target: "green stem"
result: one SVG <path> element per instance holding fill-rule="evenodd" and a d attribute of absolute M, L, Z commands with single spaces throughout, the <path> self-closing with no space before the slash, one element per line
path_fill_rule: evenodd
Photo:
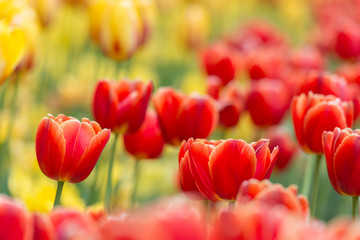
<path fill-rule="evenodd" d="M 16 102 L 18 94 L 19 84 L 20 77 L 20 73 L 18 73 L 15 79 L 14 87 L 14 91 L 11 99 L 10 106 L 10 122 L 7 133 L 6 138 L 6 140 L 9 140 L 12 132 L 15 120 L 16 109 Z"/>
<path fill-rule="evenodd" d="M 57 187 L 56 194 L 54 202 L 53 208 L 58 205 L 59 205 L 62 192 L 64 184 L 64 182 L 60 181 L 58 181 Z"/>
<path fill-rule="evenodd" d="M 136 159 L 135 160 L 133 176 L 133 182 L 134 182 L 132 195 L 131 198 L 131 203 L 133 207 L 135 206 L 136 202 L 136 198 L 138 185 L 139 179 L 139 172 L 140 168 L 139 167 L 140 160 Z"/>
<path fill-rule="evenodd" d="M 310 198 L 311 182 L 312 184 L 313 172 L 315 167 L 316 161 L 312 159 L 308 159 L 307 162 L 306 170 L 305 171 L 305 175 L 303 179 L 302 190 L 302 194 L 308 198 Z"/>
<path fill-rule="evenodd" d="M 358 218 L 358 212 L 359 214 L 358 201 L 359 197 L 357 196 L 353 196 L 352 199 L 352 214 L 353 220 L 357 220 Z"/>
<path fill-rule="evenodd" d="M 108 176 L 106 189 L 105 198 L 105 209 L 109 212 L 111 207 L 111 203 L 112 187 L 112 172 L 113 164 L 115 156 L 117 141 L 118 137 L 118 133 L 115 133 L 113 145 L 110 158 L 108 172 Z"/>
<path fill-rule="evenodd" d="M 318 192 L 319 179 L 320 171 L 320 167 L 322 155 L 320 154 L 316 156 L 316 162 L 314 172 L 314 176 L 313 187 L 311 196 L 311 200 L 310 204 L 311 210 L 312 215 L 314 216 L 316 209 L 317 198 Z"/>

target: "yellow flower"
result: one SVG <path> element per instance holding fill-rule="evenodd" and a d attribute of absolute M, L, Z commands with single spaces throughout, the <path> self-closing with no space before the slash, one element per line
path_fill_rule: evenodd
<path fill-rule="evenodd" d="M 0 20 L 0 84 L 2 84 L 5 80 L 13 71 L 18 64 L 24 55 L 26 48 L 26 36 L 23 29 L 6 24 L 4 20 Z"/>
<path fill-rule="evenodd" d="M 135 5 L 139 16 L 140 17 L 141 27 L 140 45 L 142 45 L 146 43 L 154 27 L 156 16 L 156 8 L 153 0 L 134 0 Z"/>
<path fill-rule="evenodd" d="M 140 42 L 141 30 L 140 20 L 132 0 L 104 0 L 102 1 L 98 0 L 89 6 L 90 29 L 92 38 L 100 47 L 105 54 L 111 58 L 119 61 L 127 59 L 131 57 L 138 47 Z"/>

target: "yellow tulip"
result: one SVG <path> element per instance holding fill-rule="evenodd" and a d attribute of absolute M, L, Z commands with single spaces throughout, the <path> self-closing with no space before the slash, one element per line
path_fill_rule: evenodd
<path fill-rule="evenodd" d="M 15 68 L 19 63 L 24 55 L 26 48 L 26 36 L 23 29 L 6 24 L 5 21 L 0 21 L 0 84 L 2 84 L 9 75 L 13 72 Z"/>
<path fill-rule="evenodd" d="M 140 17 L 141 27 L 140 45 L 144 45 L 147 41 L 154 27 L 156 16 L 156 7 L 153 0 L 134 0 L 135 5 L 139 16 Z"/>
<path fill-rule="evenodd" d="M 98 0 L 89 6 L 90 29 L 92 38 L 100 47 L 105 54 L 111 58 L 120 61 L 130 58 L 137 49 L 139 45 L 141 33 L 141 29 L 140 20 L 133 2 L 132 0 Z"/>
<path fill-rule="evenodd" d="M 32 6 L 38 15 L 41 22 L 43 26 L 46 26 L 50 24 L 53 20 L 57 14 L 61 4 L 61 0 L 27 0 L 30 6 Z"/>

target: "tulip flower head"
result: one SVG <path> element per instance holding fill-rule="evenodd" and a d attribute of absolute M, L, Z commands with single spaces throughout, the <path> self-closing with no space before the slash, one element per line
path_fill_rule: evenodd
<path fill-rule="evenodd" d="M 110 129 L 114 132 L 124 132 L 126 133 L 138 131 L 145 118 L 146 111 L 153 86 L 151 82 L 147 83 L 144 83 L 140 81 L 136 81 L 122 80 L 118 82 L 105 80 L 101 80 L 97 84 L 93 100 L 93 113 L 95 120 L 99 123 L 101 127 Z"/>
<path fill-rule="evenodd" d="M 95 122 L 91 122 L 87 119 L 78 120 L 61 114 L 56 117 L 49 115 L 41 120 L 37 130 L 35 143 L 37 160 L 41 171 L 48 177 L 55 180 L 63 182 L 70 182 L 75 183 L 83 181 L 90 174 L 96 163 L 102 151 L 110 137 L 110 130 L 106 129 L 102 130 L 99 124 Z"/>
<path fill-rule="evenodd" d="M 146 115 L 145 120 L 141 126 L 140 129 L 133 133 L 129 133 L 124 135 L 124 144 L 127 151 L 138 159 L 153 159 L 158 157 L 161 155 L 165 142 L 162 135 L 159 123 L 157 116 L 155 112 L 151 110 L 149 110 Z"/>
<path fill-rule="evenodd" d="M 275 148 L 271 153 L 268 147 L 270 140 L 263 139 L 249 144 L 242 140 L 237 140 L 231 139 L 223 141 L 216 141 L 196 140 L 190 139 L 186 142 L 183 142 L 179 155 L 180 182 L 184 191 L 197 189 L 204 197 L 212 201 L 216 201 L 222 199 L 233 200 L 237 197 L 238 190 L 242 182 L 251 178 L 255 178 L 260 180 L 269 178 L 275 164 L 279 149 Z"/>
<path fill-rule="evenodd" d="M 218 121 L 218 113 L 215 101 L 207 96 L 193 95 L 187 96 L 169 87 L 160 88 L 153 96 L 153 102 L 159 118 L 160 124 L 164 138 L 169 144 L 178 145 L 182 140 L 186 140 L 189 138 L 207 138 L 214 130 Z"/>
<path fill-rule="evenodd" d="M 323 132 L 332 130 L 336 127 L 343 129 L 352 126 L 353 120 L 353 103 L 342 101 L 331 94 L 326 96 L 319 94 L 314 94 L 310 92 L 306 95 L 302 94 L 293 98 L 291 109 L 293 124 L 298 142 L 303 149 L 307 152 L 311 152 L 319 154 L 323 153 L 322 144 L 322 136 Z"/>
<path fill-rule="evenodd" d="M 333 187 L 339 194 L 353 196 L 360 196 L 360 182 L 358 178 L 360 169 L 359 165 L 360 161 L 360 130 L 354 130 L 347 128 L 342 130 L 337 127 L 332 131 L 324 132 L 322 137 L 323 139 L 323 147 L 326 160 L 327 168 L 330 181 Z"/>

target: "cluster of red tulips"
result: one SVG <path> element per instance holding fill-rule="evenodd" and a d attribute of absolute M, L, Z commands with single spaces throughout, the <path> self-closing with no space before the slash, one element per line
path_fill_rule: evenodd
<path fill-rule="evenodd" d="M 285 240 L 290 239 L 360 239 L 359 207 L 360 185 L 360 130 L 355 128 L 360 114 L 360 0 L 329 0 L 312 4 L 315 20 L 315 29 L 307 45 L 294 49 L 285 35 L 267 22 L 257 21 L 247 23 L 202 49 L 198 55 L 205 74 L 206 94 L 188 94 L 169 86 L 158 86 L 151 81 L 103 78 L 95 84 L 90 107 L 94 121 L 84 118 L 80 120 L 63 114 L 46 116 L 39 122 L 35 138 L 35 148 L 38 165 L 44 175 L 58 182 L 53 211 L 47 214 L 31 213 L 21 202 L 0 194 L 0 239 L 96 239 L 192 239 L 196 240 L 267 239 Z M 137 49 L 147 42 L 153 27 L 149 4 L 144 1 L 102 1 L 96 0 L 90 9 L 92 37 L 104 53 L 118 61 L 131 58 Z M 160 158 L 166 145 L 177 150 L 178 171 L 176 182 L 181 194 L 140 207 L 136 203 L 140 160 Z M 60 206 L 64 182 L 77 183 L 84 181 L 92 172 L 110 139 L 111 144 L 103 197 L 99 192 L 103 206 L 99 209 L 89 207 L 84 212 Z M 326 163 L 329 181 L 337 193 L 352 197 L 352 219 L 342 218 L 327 224 L 317 219 L 316 208 L 319 204 L 318 193 L 321 188 L 321 162 Z M 121 176 L 114 176 L 114 163 L 117 159 L 120 137 L 126 151 L 134 158 L 134 175 L 130 209 L 117 209 L 114 191 L 123 191 L 113 186 L 114 179 L 120 180 Z M 286 187 L 269 181 L 273 172 L 285 172 L 300 148 L 315 159 L 308 159 L 300 194 L 296 185 Z M 228 138 L 247 115 L 253 126 L 252 141 Z M 111 24 L 115 20 L 128 20 L 131 24 L 117 28 Z M 120 36 L 127 29 L 130 38 Z M 100 23 L 96 16 L 102 17 Z"/>

